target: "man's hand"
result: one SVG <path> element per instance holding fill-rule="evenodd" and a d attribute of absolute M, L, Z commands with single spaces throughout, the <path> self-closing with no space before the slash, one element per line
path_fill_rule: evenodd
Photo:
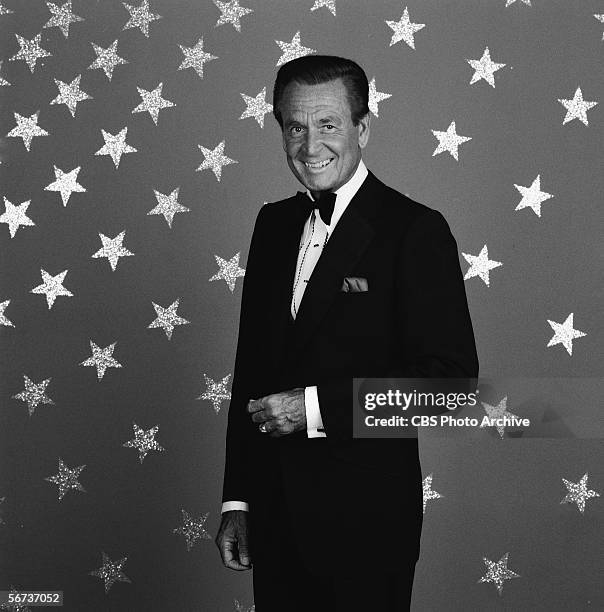
<path fill-rule="evenodd" d="M 215 542 L 219 549 L 225 567 L 235 570 L 248 570 L 252 568 L 250 555 L 248 545 L 248 512 L 241 510 L 231 510 L 223 513 L 220 527 L 215 539 Z"/>
<path fill-rule="evenodd" d="M 296 388 L 248 401 L 247 411 L 251 414 L 252 421 L 259 425 L 264 424 L 266 434 L 272 437 L 280 437 L 296 431 L 305 430 L 307 426 L 304 396 L 304 388 Z"/>

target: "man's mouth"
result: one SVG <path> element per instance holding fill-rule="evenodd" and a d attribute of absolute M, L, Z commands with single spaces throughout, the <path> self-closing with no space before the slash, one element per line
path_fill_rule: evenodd
<path fill-rule="evenodd" d="M 328 158 L 324 160 L 315 162 L 304 162 L 305 166 L 310 169 L 321 169 L 328 166 L 333 160 L 335 158 L 331 157 L 333 158 Z"/>

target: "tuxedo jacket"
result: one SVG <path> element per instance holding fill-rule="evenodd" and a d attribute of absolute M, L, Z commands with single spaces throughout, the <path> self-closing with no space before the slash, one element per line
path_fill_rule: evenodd
<path fill-rule="evenodd" d="M 418 558 L 423 514 L 423 491 L 417 438 L 383 439 L 352 438 L 352 377 L 478 377 L 478 362 L 456 242 L 442 214 L 388 187 L 370 171 L 336 225 L 312 273 L 294 322 L 290 310 L 300 240 L 308 212 L 296 196 L 263 205 L 258 214 L 251 240 L 243 286 L 238 340 L 227 429 L 223 500 L 248 501 L 252 534 L 251 558 L 262 556 L 262 534 L 271 529 L 271 494 L 277 488 L 282 490 L 299 553 L 310 571 L 323 575 L 356 570 L 377 573 Z M 316 385 L 326 437 L 308 438 L 305 430 L 273 439 L 260 431 L 246 410 L 248 401 L 287 389 Z M 368 291 L 342 291 L 345 276 L 366 278 Z"/>

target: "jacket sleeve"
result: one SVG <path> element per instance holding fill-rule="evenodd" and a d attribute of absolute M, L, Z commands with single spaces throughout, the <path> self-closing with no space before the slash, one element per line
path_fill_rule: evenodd
<path fill-rule="evenodd" d="M 381 377 L 420 378 L 472 378 L 478 376 L 478 361 L 475 342 L 459 260 L 456 242 L 443 215 L 434 209 L 429 209 L 413 221 L 397 255 L 395 287 L 397 308 L 396 345 L 398 350 L 394 361 Z M 319 403 L 327 438 L 352 439 L 353 407 L 352 377 L 328 379 L 317 384 Z"/>
<path fill-rule="evenodd" d="M 247 441 L 250 437 L 249 429 L 254 426 L 245 408 L 250 397 L 250 373 L 253 369 L 250 365 L 253 359 L 254 331 L 257 327 L 255 317 L 257 310 L 259 286 L 258 281 L 261 275 L 262 266 L 260 256 L 266 205 L 260 209 L 256 219 L 249 249 L 243 284 L 239 323 L 238 339 L 229 408 L 225 450 L 225 462 L 222 501 L 239 500 L 247 503 L 249 499 L 248 492 L 250 456 L 247 450 Z"/>

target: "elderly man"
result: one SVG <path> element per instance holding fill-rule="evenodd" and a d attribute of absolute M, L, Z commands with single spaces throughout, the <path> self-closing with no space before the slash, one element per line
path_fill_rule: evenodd
<path fill-rule="evenodd" d="M 422 478 L 416 439 L 364 439 L 352 437 L 352 377 L 477 377 L 478 361 L 455 240 L 443 215 L 385 185 L 365 165 L 361 157 L 370 135 L 367 77 L 359 64 L 334 56 L 310 55 L 285 63 L 278 72 L 273 93 L 273 112 L 281 129 L 288 167 L 305 189 L 292 197 L 262 206 L 255 222 L 244 280 L 238 342 L 227 431 L 222 520 L 216 539 L 224 565 L 234 570 L 252 569 L 256 612 L 408 610 L 422 524 Z"/>

